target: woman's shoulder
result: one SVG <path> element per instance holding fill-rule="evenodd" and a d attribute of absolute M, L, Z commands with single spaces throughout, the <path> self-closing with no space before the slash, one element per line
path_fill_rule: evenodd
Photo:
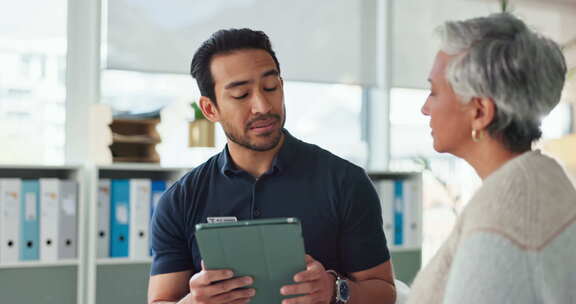
<path fill-rule="evenodd" d="M 520 156 L 506 164 L 486 180 L 463 212 L 462 231 L 463 236 L 472 232 L 480 230 L 498 233 L 514 242 L 528 246 L 539 246 L 552 238 L 564 227 L 576 218 L 576 191 L 560 165 L 554 160 L 542 154 L 538 151 L 533 151 Z"/>

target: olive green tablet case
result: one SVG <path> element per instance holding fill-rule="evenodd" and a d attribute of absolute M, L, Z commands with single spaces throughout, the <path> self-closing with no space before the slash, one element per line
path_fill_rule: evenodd
<path fill-rule="evenodd" d="M 196 225 L 196 237 L 202 258 L 207 269 L 232 269 L 236 276 L 250 276 L 254 278 L 253 286 L 256 290 L 256 294 L 250 304 L 267 304 L 280 303 L 284 297 L 280 293 L 280 288 L 285 285 L 294 284 L 293 275 L 306 269 L 305 258 L 305 251 L 300 222 L 295 218 L 279 218 L 277 219 L 267 219 L 220 223 L 202 224 Z"/>

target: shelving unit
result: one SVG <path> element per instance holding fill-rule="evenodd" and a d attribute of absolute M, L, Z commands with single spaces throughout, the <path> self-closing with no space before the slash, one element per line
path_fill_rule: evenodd
<path fill-rule="evenodd" d="M 98 180 L 103 178 L 114 179 L 146 178 L 175 181 L 190 170 L 181 168 L 164 168 L 154 164 L 128 163 L 102 166 L 86 166 L 82 168 L 78 166 L 0 166 L 0 178 L 19 178 L 23 179 L 54 178 L 76 180 L 78 184 L 78 259 L 47 262 L 19 262 L 0 265 L 0 294 L 6 303 L 89 304 L 120 303 L 127 304 L 145 303 L 151 258 L 136 259 L 130 258 L 97 258 L 98 230 L 97 206 L 98 190 Z M 411 282 L 420 267 L 421 261 L 421 245 L 410 247 L 400 247 L 391 245 L 388 241 L 395 267 L 397 278 L 405 282 Z M 421 173 L 372 172 L 368 174 L 375 183 L 384 180 L 414 180 L 421 189 Z M 30 293 L 22 292 L 21 286 L 34 286 L 36 292 Z M 422 201 L 420 190 L 417 198 Z"/>
<path fill-rule="evenodd" d="M 145 303 L 146 301 L 149 272 L 152 259 L 148 258 L 143 259 L 123 258 L 97 258 L 98 244 L 98 212 L 97 208 L 98 192 L 98 180 L 103 179 L 120 179 L 143 178 L 176 181 L 190 169 L 178 168 L 167 168 L 154 164 L 130 163 L 120 163 L 106 166 L 97 166 L 87 169 L 87 183 L 89 187 L 89 214 L 91 214 L 87 223 L 87 240 L 88 244 L 87 255 L 87 264 L 86 295 L 84 303 L 89 304 L 119 303 L 128 304 Z"/>
<path fill-rule="evenodd" d="M 415 200 L 415 206 L 418 206 L 413 210 L 415 214 L 410 216 L 415 216 L 418 227 L 416 227 L 418 241 L 417 244 L 411 244 L 408 246 L 397 246 L 392 243 L 393 236 L 388 233 L 386 235 L 394 267 L 396 278 L 406 283 L 411 283 L 421 267 L 422 261 L 422 226 L 423 222 L 422 215 L 422 203 L 423 199 L 422 182 L 422 175 L 418 172 L 369 172 L 368 174 L 378 190 L 378 183 L 387 180 L 393 181 L 395 180 L 408 181 L 414 184 L 417 193 L 410 193 L 410 198 Z M 394 199 L 391 197 L 382 197 L 382 193 L 379 194 L 384 206 L 384 200 Z M 383 213 L 387 211 L 383 210 Z"/>
<path fill-rule="evenodd" d="M 77 231 L 78 235 L 77 242 L 77 259 L 72 259 L 52 261 L 34 261 L 18 262 L 0 265 L 0 291 L 3 303 L 30 303 L 63 304 L 83 303 L 84 295 L 86 263 L 84 263 L 86 238 L 84 238 L 85 226 L 81 224 L 86 222 L 86 205 L 84 201 L 85 190 L 82 176 L 83 172 L 79 166 L 64 166 L 0 165 L 0 178 L 16 178 L 27 179 L 54 178 L 75 180 L 78 184 L 77 211 Z M 21 286 L 29 286 L 35 292 L 28 292 Z"/>

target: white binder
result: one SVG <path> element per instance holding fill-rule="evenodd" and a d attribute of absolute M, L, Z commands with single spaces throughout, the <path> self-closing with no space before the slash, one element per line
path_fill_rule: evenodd
<path fill-rule="evenodd" d="M 58 259 L 58 246 L 59 240 L 58 236 L 59 224 L 60 186 L 60 181 L 55 178 L 42 178 L 40 181 L 40 234 L 40 261 L 53 261 Z"/>
<path fill-rule="evenodd" d="M 382 180 L 378 182 L 378 187 L 377 187 L 380 198 L 381 204 L 383 224 L 383 229 L 389 246 L 393 245 L 394 229 L 394 210 L 393 206 L 394 200 L 394 180 Z"/>
<path fill-rule="evenodd" d="M 412 179 L 406 179 L 403 184 L 404 188 L 403 193 L 404 193 L 405 209 L 404 229 L 405 235 L 405 247 L 412 248 L 420 248 L 421 246 L 422 223 L 421 214 L 421 188 L 418 180 Z"/>
<path fill-rule="evenodd" d="M 17 262 L 19 260 L 20 232 L 20 206 L 21 184 L 21 180 L 16 178 L 8 178 L 4 179 L 0 179 L 0 264 Z"/>
<path fill-rule="evenodd" d="M 98 198 L 97 207 L 98 211 L 97 214 L 98 218 L 97 237 L 98 240 L 97 245 L 97 258 L 106 258 L 110 257 L 110 246 L 110 188 L 111 184 L 110 179 L 101 179 L 98 183 Z"/>
<path fill-rule="evenodd" d="M 130 179 L 130 204 L 129 249 L 129 258 L 139 259 L 148 258 L 149 254 L 148 242 L 149 238 L 148 234 L 149 228 L 151 196 L 151 181 L 148 179 Z"/>
<path fill-rule="evenodd" d="M 77 249 L 78 245 L 77 238 L 77 217 L 78 195 L 78 184 L 72 180 L 62 180 L 60 183 L 60 193 L 58 238 L 58 259 L 72 259 L 77 258 Z"/>

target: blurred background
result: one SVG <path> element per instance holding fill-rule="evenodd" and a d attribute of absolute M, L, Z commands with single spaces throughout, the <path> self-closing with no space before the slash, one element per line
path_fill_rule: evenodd
<path fill-rule="evenodd" d="M 113 112 L 128 111 L 134 113 L 161 112 L 161 121 L 156 128 L 162 140 L 156 147 L 162 167 L 192 168 L 221 150 L 226 142 L 223 133 L 217 126 L 214 147 L 188 147 L 188 123 L 194 116 L 190 103 L 199 99 L 199 90 L 188 72 L 194 50 L 213 32 L 221 28 L 246 27 L 262 30 L 269 35 L 277 54 L 285 81 L 286 127 L 296 137 L 318 145 L 373 172 L 395 171 L 422 172 L 423 212 L 422 265 L 429 260 L 449 233 L 458 213 L 481 183 L 472 168 L 462 160 L 433 151 L 428 119 L 419 112 L 429 92 L 427 77 L 439 44 L 434 29 L 447 20 L 462 19 L 500 12 L 502 3 L 496 0 L 297 0 L 287 1 L 265 0 L 180 0 L 166 1 L 144 0 L 0 0 L 0 163 L 8 166 L 82 164 L 90 163 L 90 111 L 96 104 L 107 105 Z M 540 32 L 562 45 L 571 68 L 576 67 L 576 0 L 519 0 L 508 2 L 508 9 Z M 542 123 L 544 138 L 537 146 L 573 165 L 576 154 L 574 136 L 576 129 L 576 73 L 572 72 L 562 101 Z M 4 291 L 0 283 L 0 303 Z"/>

